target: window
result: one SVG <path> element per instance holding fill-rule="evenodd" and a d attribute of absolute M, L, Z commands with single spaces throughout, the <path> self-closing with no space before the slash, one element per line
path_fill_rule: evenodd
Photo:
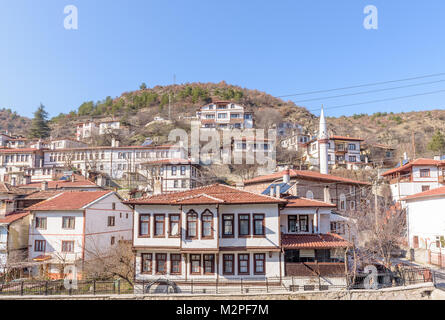
<path fill-rule="evenodd" d="M 181 175 L 185 175 L 186 173 L 186 166 L 181 166 Z"/>
<path fill-rule="evenodd" d="M 430 186 L 422 186 L 422 192 L 425 192 L 430 190 Z"/>
<path fill-rule="evenodd" d="M 292 215 L 294 216 L 288 216 L 288 232 L 293 233 L 299 232 L 298 216 Z"/>
<path fill-rule="evenodd" d="M 305 215 L 307 216 L 299 216 L 299 220 L 300 232 L 309 232 L 309 216 Z"/>
<path fill-rule="evenodd" d="M 212 254 L 206 254 L 203 256 L 204 266 L 204 274 L 213 274 L 214 272 L 214 262 L 215 256 Z"/>
<path fill-rule="evenodd" d="M 201 274 L 201 255 L 191 255 L 191 274 Z"/>
<path fill-rule="evenodd" d="M 251 235 L 250 234 L 250 215 L 248 214 L 240 214 L 239 217 L 239 237 L 243 237 Z"/>
<path fill-rule="evenodd" d="M 254 236 L 264 236 L 265 234 L 265 215 L 263 214 L 254 214 L 253 218 L 254 228 Z"/>
<path fill-rule="evenodd" d="M 149 229 L 150 223 L 150 215 L 145 214 L 141 214 L 140 216 L 139 214 L 139 236 L 142 237 L 149 237 L 150 235 L 150 227 Z"/>
<path fill-rule="evenodd" d="M 63 217 L 62 220 L 62 228 L 65 229 L 75 229 L 75 217 Z"/>
<path fill-rule="evenodd" d="M 264 275 L 265 273 L 265 254 L 254 254 L 254 271 L 255 275 Z"/>
<path fill-rule="evenodd" d="M 357 157 L 355 156 L 350 156 L 349 158 L 349 162 L 353 163 L 357 162 Z"/>
<path fill-rule="evenodd" d="M 202 238 L 213 238 L 213 214 L 208 210 L 206 210 L 202 215 Z"/>
<path fill-rule="evenodd" d="M 154 237 L 165 237 L 165 215 L 156 214 L 155 216 L 154 214 Z"/>
<path fill-rule="evenodd" d="M 223 274 L 226 275 L 233 275 L 234 273 L 234 255 L 232 254 L 224 254 L 223 257 Z"/>
<path fill-rule="evenodd" d="M 340 210 L 346 210 L 346 196 L 343 194 L 341 194 L 340 197 Z"/>
<path fill-rule="evenodd" d="M 115 244 L 115 238 L 113 235 L 110 240 L 110 244 L 113 245 Z"/>
<path fill-rule="evenodd" d="M 35 224 L 36 229 L 46 230 L 47 228 L 47 218 L 45 217 L 36 217 Z"/>
<path fill-rule="evenodd" d="M 46 241 L 44 240 L 36 240 L 35 243 L 34 251 L 37 252 L 45 252 L 46 248 Z"/>
<path fill-rule="evenodd" d="M 232 214 L 224 214 L 223 216 L 222 214 L 223 226 L 223 237 L 233 237 L 234 235 L 234 215 Z"/>
<path fill-rule="evenodd" d="M 185 179 L 181 180 L 181 188 L 185 189 L 186 187 L 187 189 L 187 180 L 183 180 Z"/>
<path fill-rule="evenodd" d="M 238 274 L 241 275 L 248 275 L 250 274 L 249 261 L 249 254 L 239 254 L 238 257 Z"/>
<path fill-rule="evenodd" d="M 73 253 L 74 251 L 74 241 L 62 241 L 62 253 Z"/>
<path fill-rule="evenodd" d="M 169 218 L 169 236 L 172 237 L 177 237 L 181 234 L 179 232 L 180 228 L 180 216 L 178 215 L 170 215 Z"/>
<path fill-rule="evenodd" d="M 171 174 L 172 176 L 176 176 L 177 172 L 177 167 L 176 166 L 172 166 L 171 169 Z"/>
<path fill-rule="evenodd" d="M 197 226 L 198 222 L 198 215 L 195 211 L 191 210 L 187 215 L 187 238 L 192 239 L 194 239 L 198 237 L 197 230 L 198 230 Z"/>
<path fill-rule="evenodd" d="M 178 180 L 174 180 L 174 187 L 176 190 L 179 186 L 179 181 Z"/>
<path fill-rule="evenodd" d="M 421 169 L 420 172 L 420 177 L 430 177 L 430 169 Z"/>
<path fill-rule="evenodd" d="M 142 263 L 142 273 L 147 274 L 152 274 L 152 254 L 143 254 L 141 255 Z"/>
<path fill-rule="evenodd" d="M 116 210 L 116 203 L 112 203 L 112 210 Z"/>
<path fill-rule="evenodd" d="M 171 254 L 170 257 L 171 262 L 171 266 L 170 270 L 171 274 L 181 274 L 181 255 L 179 254 Z"/>
<path fill-rule="evenodd" d="M 306 198 L 309 199 L 313 200 L 314 199 L 314 195 L 312 191 L 310 190 L 308 190 L 306 194 Z"/>
<path fill-rule="evenodd" d="M 115 217 L 113 216 L 109 216 L 108 219 L 108 227 L 114 227 L 115 225 Z"/>
<path fill-rule="evenodd" d="M 340 235 L 345 234 L 345 225 L 344 223 L 336 222 L 331 222 L 331 233 L 335 233 Z"/>
<path fill-rule="evenodd" d="M 166 268 L 167 254 L 158 253 L 157 255 L 156 253 L 156 273 L 159 274 L 166 274 Z"/>
<path fill-rule="evenodd" d="M 356 149 L 356 145 L 354 144 L 349 144 L 348 149 L 352 151 L 355 151 Z"/>

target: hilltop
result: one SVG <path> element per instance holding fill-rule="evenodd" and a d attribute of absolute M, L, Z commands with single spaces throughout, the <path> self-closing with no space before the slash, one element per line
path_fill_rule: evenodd
<path fill-rule="evenodd" d="M 28 118 L 18 115 L 17 112 L 10 110 L 12 109 L 8 109 L 2 108 L 4 109 L 0 109 L 0 132 L 4 132 L 8 131 L 10 134 L 21 135 L 26 135 L 26 132 L 31 122 L 32 121 Z"/>

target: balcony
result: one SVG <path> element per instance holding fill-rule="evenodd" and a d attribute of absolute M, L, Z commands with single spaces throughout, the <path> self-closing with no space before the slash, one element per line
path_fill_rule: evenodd
<path fill-rule="evenodd" d="M 306 277 L 319 276 L 344 276 L 345 272 L 345 264 L 341 262 L 319 262 L 321 263 L 313 262 L 309 262 L 305 263 L 285 263 L 285 276 Z"/>

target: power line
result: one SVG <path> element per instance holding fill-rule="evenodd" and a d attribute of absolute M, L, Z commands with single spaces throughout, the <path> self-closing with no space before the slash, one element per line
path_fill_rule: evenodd
<path fill-rule="evenodd" d="M 408 98 L 420 96 L 422 96 L 434 94 L 445 92 L 445 89 L 441 90 L 440 90 L 422 93 L 412 95 L 402 96 L 384 99 L 368 101 L 364 102 L 348 104 L 324 108 L 325 110 L 328 109 L 335 109 L 348 107 L 362 105 L 368 104 L 375 103 L 390 101 Z M 311 111 L 319 111 L 319 109 L 311 109 L 313 110 L 308 110 Z"/>
<path fill-rule="evenodd" d="M 445 73 L 438 73 L 436 74 L 431 74 L 427 75 L 401 79 L 388 81 L 371 83 L 359 85 L 330 89 L 305 92 L 293 94 L 278 96 L 276 97 L 281 98 L 296 96 L 308 95 L 312 94 L 321 93 L 331 92 L 357 88 L 380 85 L 399 82 L 421 79 L 434 77 L 441 76 L 445 75 Z"/>
<path fill-rule="evenodd" d="M 315 101 L 322 100 L 337 98 L 344 97 L 353 96 L 372 93 L 388 91 L 406 88 L 419 86 L 432 84 L 445 82 L 445 80 L 437 80 L 439 81 L 434 81 L 415 84 L 403 86 L 387 88 L 372 90 L 367 91 L 363 91 L 355 93 L 346 94 L 333 96 L 328 96 L 317 98 L 308 99 L 304 100 L 294 101 L 295 103 L 299 103 Z"/>

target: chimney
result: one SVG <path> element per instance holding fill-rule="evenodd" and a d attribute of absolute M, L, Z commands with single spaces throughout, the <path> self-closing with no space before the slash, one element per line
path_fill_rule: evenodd
<path fill-rule="evenodd" d="M 162 177 L 157 176 L 157 177 L 154 178 L 153 191 L 153 195 L 157 195 L 162 194 Z"/>
<path fill-rule="evenodd" d="M 281 198 L 281 189 L 280 185 L 277 185 L 276 188 L 276 198 Z"/>
<path fill-rule="evenodd" d="M 41 191 L 47 191 L 48 189 L 48 182 L 46 181 L 42 181 L 41 186 Z"/>
<path fill-rule="evenodd" d="M 329 203 L 331 203 L 331 198 L 329 190 L 329 186 L 325 186 L 324 189 L 324 202 Z"/>
<path fill-rule="evenodd" d="M 70 178 L 71 182 L 75 182 L 76 180 L 75 176 L 73 173 Z"/>
<path fill-rule="evenodd" d="M 270 189 L 270 195 L 271 197 L 275 197 L 275 191 L 273 186 L 271 184 Z"/>
<path fill-rule="evenodd" d="M 288 169 L 286 169 L 284 173 L 283 180 L 284 183 L 289 184 L 290 182 L 290 170 Z"/>

